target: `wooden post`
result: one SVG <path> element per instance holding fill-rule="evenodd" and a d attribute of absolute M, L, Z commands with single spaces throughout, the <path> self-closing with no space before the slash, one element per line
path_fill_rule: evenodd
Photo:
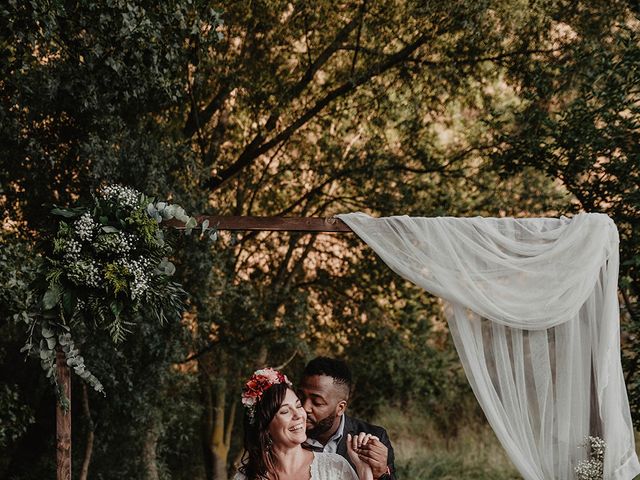
<path fill-rule="evenodd" d="M 64 408 L 58 400 L 56 403 L 56 438 L 57 460 L 57 480 L 71 480 L 71 388 L 70 369 L 66 362 L 64 352 L 58 349 L 56 358 L 57 372 L 60 391 L 62 395 L 68 399 L 68 410 Z"/>

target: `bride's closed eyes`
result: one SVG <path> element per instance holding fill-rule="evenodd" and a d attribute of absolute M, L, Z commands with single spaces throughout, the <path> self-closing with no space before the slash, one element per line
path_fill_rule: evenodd
<path fill-rule="evenodd" d="M 288 414 L 290 411 L 290 407 L 288 406 L 285 407 L 280 409 L 279 414 L 284 415 Z M 302 407 L 301 403 L 298 401 L 295 406 L 295 410 L 303 408 Z"/>

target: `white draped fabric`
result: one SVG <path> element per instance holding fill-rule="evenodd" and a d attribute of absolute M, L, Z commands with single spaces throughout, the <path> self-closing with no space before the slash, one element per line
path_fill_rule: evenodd
<path fill-rule="evenodd" d="M 583 444 L 586 435 L 598 436 L 606 441 L 604 480 L 629 480 L 640 472 L 640 464 L 635 452 L 633 430 L 620 360 L 619 311 L 617 288 L 619 261 L 617 228 L 608 216 L 599 214 L 581 214 L 571 218 L 419 218 L 403 216 L 376 219 L 361 213 L 337 215 L 399 275 L 445 300 L 445 310 L 456 347 L 473 390 L 499 440 L 525 480 L 562 480 L 575 478 L 574 467 L 588 456 Z"/>

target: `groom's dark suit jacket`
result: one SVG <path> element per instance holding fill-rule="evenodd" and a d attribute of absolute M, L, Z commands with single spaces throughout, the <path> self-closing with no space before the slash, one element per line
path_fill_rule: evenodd
<path fill-rule="evenodd" d="M 350 433 L 353 435 L 363 432 L 372 434 L 379 438 L 382 443 L 388 448 L 388 455 L 387 464 L 391 470 L 391 475 L 387 477 L 382 477 L 386 480 L 395 480 L 394 451 L 387 433 L 385 429 L 379 426 L 373 425 L 345 415 L 344 433 L 337 446 L 337 453 L 347 459 L 354 469 L 347 452 L 347 434 Z"/>

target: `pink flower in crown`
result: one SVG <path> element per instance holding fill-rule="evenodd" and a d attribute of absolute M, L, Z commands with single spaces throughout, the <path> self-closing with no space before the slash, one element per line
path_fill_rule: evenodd
<path fill-rule="evenodd" d="M 271 368 L 266 368 L 255 371 L 254 373 L 244 386 L 242 394 L 242 404 L 247 408 L 250 419 L 250 423 L 253 423 L 255 412 L 255 407 L 257 403 L 262 397 L 265 391 L 274 385 L 284 383 L 291 387 L 291 383 L 285 375 Z"/>

